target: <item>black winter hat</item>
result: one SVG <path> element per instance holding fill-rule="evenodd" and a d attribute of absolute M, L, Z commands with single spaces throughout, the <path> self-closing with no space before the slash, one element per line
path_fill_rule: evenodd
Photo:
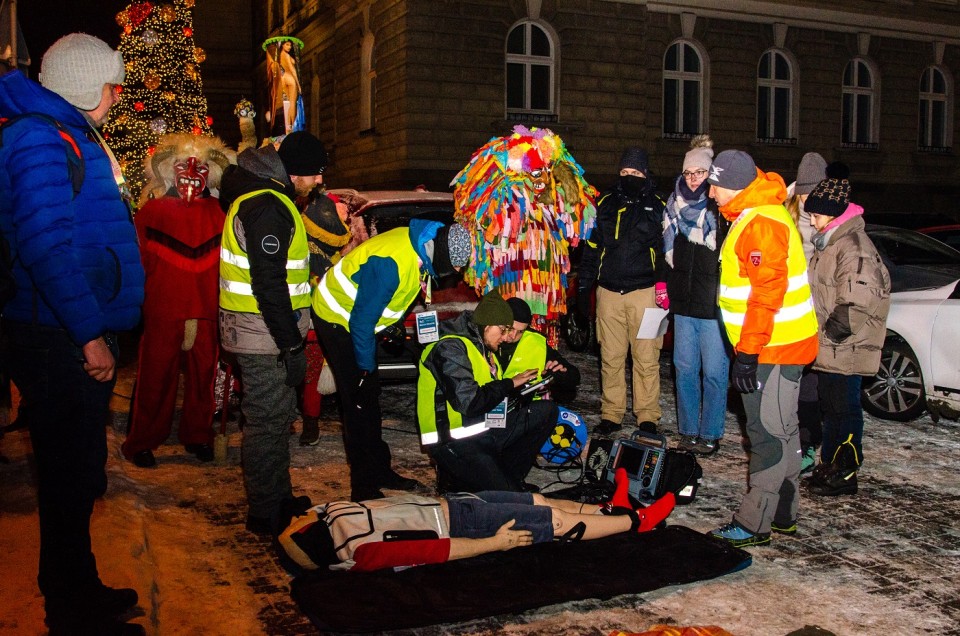
<path fill-rule="evenodd" d="M 513 315 L 513 321 L 529 325 L 532 319 L 532 313 L 529 304 L 523 299 L 516 297 L 512 297 L 506 301 L 511 308 Z"/>
<path fill-rule="evenodd" d="M 827 178 L 821 181 L 808 196 L 803 209 L 808 213 L 834 217 L 842 215 L 848 206 L 851 187 L 848 179 L 849 169 L 846 165 L 840 162 L 834 162 L 826 167 Z"/>
<path fill-rule="evenodd" d="M 649 166 L 649 162 L 648 153 L 642 148 L 633 146 L 625 148 L 621 156 L 619 164 L 618 171 L 628 168 L 637 170 L 648 176 Z"/>
<path fill-rule="evenodd" d="M 278 151 L 280 157 L 288 176 L 311 176 L 322 174 L 328 163 L 328 155 L 321 141 L 309 132 L 303 131 L 298 131 L 288 134 L 282 141 Z"/>

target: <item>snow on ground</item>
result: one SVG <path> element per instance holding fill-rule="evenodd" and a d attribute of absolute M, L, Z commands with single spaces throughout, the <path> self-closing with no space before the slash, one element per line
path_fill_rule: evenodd
<path fill-rule="evenodd" d="M 771 546 L 750 549 L 754 563 L 747 569 L 723 578 L 602 601 L 591 600 L 548 607 L 522 614 L 406 631 L 417 636 L 448 634 L 570 635 L 609 634 L 612 630 L 641 631 L 655 624 L 718 625 L 738 636 L 780 636 L 813 624 L 835 634 L 960 634 L 960 479 L 960 427 L 954 422 L 934 423 L 926 417 L 907 425 L 868 419 L 860 493 L 853 497 L 802 500 L 798 535 L 791 537 L 775 535 Z M 134 365 L 130 361 L 121 369 L 109 438 L 109 491 L 97 506 L 93 521 L 94 545 L 102 578 L 110 585 L 136 587 L 142 599 L 134 619 L 154 634 L 309 634 L 317 632 L 288 597 L 288 575 L 279 566 L 268 543 L 244 531 L 245 507 L 239 464 L 240 433 L 232 420 L 229 427 L 229 455 L 227 465 L 200 464 L 177 444 L 175 434 L 158 452 L 158 468 L 140 470 L 120 456 Z M 43 634 L 42 603 L 35 581 L 38 540 L 34 478 L 28 435 L 18 430 L 0 441 L 0 551 L 0 633 Z M 704 478 L 695 502 L 676 511 L 671 520 L 703 532 L 727 522 L 744 488 L 747 469 L 736 396 L 732 395 L 725 436 L 719 454 L 703 460 Z M 334 404 L 326 401 L 320 445 L 303 448 L 291 435 L 292 479 L 298 491 L 317 502 L 349 495 L 348 477 Z M 432 484 L 433 472 L 414 435 L 414 386 L 409 384 L 384 388 L 385 433 L 399 471 Z M 569 406 L 595 425 L 599 406 L 596 358 L 564 351 L 582 370 L 586 382 Z M 663 357 L 662 426 L 673 442 L 677 436 L 669 355 Z M 529 480 L 546 486 L 555 475 L 534 469 Z"/>

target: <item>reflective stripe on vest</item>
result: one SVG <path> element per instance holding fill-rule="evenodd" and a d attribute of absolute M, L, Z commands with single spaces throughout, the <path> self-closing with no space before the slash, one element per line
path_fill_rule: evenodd
<path fill-rule="evenodd" d="M 788 283 L 782 306 L 775 315 L 773 329 L 768 346 L 780 346 L 802 341 L 817 333 L 818 326 L 807 275 L 807 264 L 803 252 L 800 236 L 786 210 L 782 205 L 765 205 L 746 210 L 730 229 L 721 249 L 721 268 L 719 294 L 719 305 L 729 341 L 735 346 L 739 343 L 749 300 L 752 291 L 749 278 L 740 276 L 740 262 L 735 250 L 736 244 L 744 229 L 756 216 L 763 216 L 785 225 L 792 229 L 789 233 L 787 260 Z"/>
<path fill-rule="evenodd" d="M 349 329 L 349 320 L 356 301 L 358 285 L 353 280 L 358 271 L 371 257 L 390 258 L 396 263 L 400 283 L 381 315 L 375 328 L 377 333 L 402 318 L 420 291 L 420 263 L 419 258 L 410 241 L 408 228 L 401 227 L 373 237 L 363 242 L 327 271 L 312 294 L 312 306 L 317 315 L 325 321 L 341 325 Z"/>
<path fill-rule="evenodd" d="M 273 190 L 264 189 L 243 194 L 232 203 L 228 212 L 223 229 L 219 270 L 219 305 L 226 310 L 260 314 L 260 309 L 252 291 L 250 269 L 246 251 L 242 249 L 234 231 L 234 221 L 241 203 L 253 197 L 267 193 L 274 195 L 290 211 L 294 224 L 294 234 L 287 251 L 286 280 L 293 310 L 302 309 L 310 305 L 309 260 L 306 234 L 300 213 L 287 197 Z"/>
<path fill-rule="evenodd" d="M 527 329 L 523 333 L 507 366 L 503 373 L 503 378 L 511 378 L 529 369 L 537 369 L 537 379 L 539 379 L 546 364 L 547 350 L 546 338 L 540 334 Z"/>
<path fill-rule="evenodd" d="M 437 395 L 437 381 L 433 374 L 424 366 L 423 362 L 436 346 L 436 341 L 426 347 L 420 359 L 417 392 L 417 409 L 419 430 L 422 445 L 431 445 L 440 442 L 440 433 L 437 426 L 437 411 L 445 406 L 449 427 L 449 436 L 453 439 L 464 439 L 486 431 L 485 414 L 471 419 L 465 424 L 462 415 L 447 401 L 440 403 L 443 397 Z M 493 377 L 488 362 L 470 339 L 459 335 L 444 335 L 440 340 L 455 338 L 459 339 L 464 343 L 476 382 L 481 386 L 503 377 L 498 367 L 497 377 Z"/>

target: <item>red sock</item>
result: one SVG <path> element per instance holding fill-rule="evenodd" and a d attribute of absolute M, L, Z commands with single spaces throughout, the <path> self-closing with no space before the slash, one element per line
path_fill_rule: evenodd
<path fill-rule="evenodd" d="M 625 469 L 621 467 L 616 469 L 614 475 L 615 491 L 613 496 L 609 502 L 612 507 L 616 507 L 632 509 L 628 493 L 629 481 L 627 473 Z"/>
<path fill-rule="evenodd" d="M 640 521 L 637 532 L 645 532 L 651 530 L 668 517 L 674 508 L 676 503 L 674 494 L 668 491 L 666 494 L 645 508 L 639 509 L 636 512 L 639 517 Z"/>

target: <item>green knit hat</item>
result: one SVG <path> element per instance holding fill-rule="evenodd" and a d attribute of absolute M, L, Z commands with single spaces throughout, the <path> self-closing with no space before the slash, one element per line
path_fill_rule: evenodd
<path fill-rule="evenodd" d="M 474 312 L 472 320 L 477 325 L 482 327 L 491 325 L 504 326 L 512 325 L 514 321 L 513 314 L 509 304 L 505 301 L 498 291 L 493 290 L 483 296 Z"/>

